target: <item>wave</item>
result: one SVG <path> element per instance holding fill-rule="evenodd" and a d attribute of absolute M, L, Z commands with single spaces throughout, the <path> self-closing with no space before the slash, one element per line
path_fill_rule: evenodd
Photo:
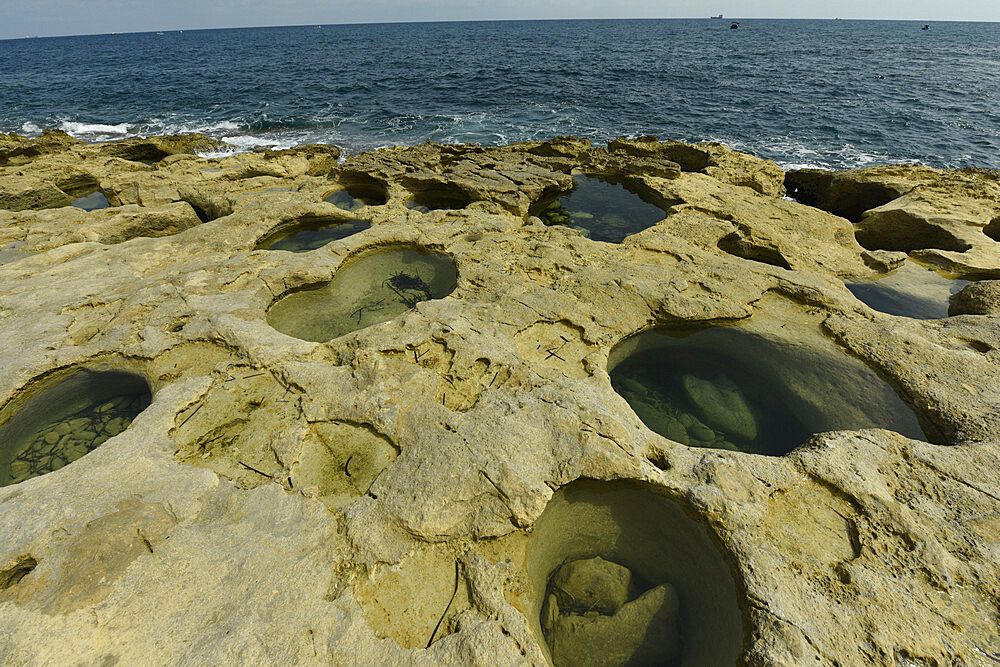
<path fill-rule="evenodd" d="M 632 136 L 649 133 L 659 128 L 619 128 L 601 127 L 571 105 L 535 105 L 527 111 L 529 117 L 516 119 L 480 110 L 458 113 L 376 115 L 371 113 L 345 113 L 340 109 L 327 109 L 308 120 L 280 120 L 249 116 L 215 119 L 167 115 L 115 124 L 89 123 L 64 119 L 55 121 L 58 127 L 76 138 L 93 142 L 172 134 L 203 133 L 222 142 L 223 147 L 198 153 L 204 158 L 217 158 L 264 149 L 283 149 L 313 143 L 338 145 L 345 156 L 393 145 L 414 145 L 428 140 L 444 143 L 473 143 L 483 145 L 503 145 L 511 142 L 543 139 L 561 134 L 573 134 L 602 142 L 621 134 Z M 736 150 L 775 160 L 783 169 L 847 169 L 879 164 L 905 164 L 919 161 L 847 143 L 834 143 L 817 138 L 780 136 L 740 137 L 713 135 L 679 137 L 688 141 L 718 141 Z M 27 136 L 37 136 L 42 130 L 43 124 L 27 121 L 20 129 Z"/>
<path fill-rule="evenodd" d="M 94 141 L 128 137 L 130 123 L 122 123 L 117 125 L 90 123 L 85 123 L 65 120 L 60 123 L 60 128 L 68 134 L 75 138 Z"/>

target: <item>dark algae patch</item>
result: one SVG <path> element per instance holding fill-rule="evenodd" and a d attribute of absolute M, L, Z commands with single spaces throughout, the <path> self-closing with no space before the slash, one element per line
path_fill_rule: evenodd
<path fill-rule="evenodd" d="M 924 437 L 915 416 L 886 383 L 860 361 L 819 338 L 820 346 L 803 345 L 801 340 L 772 338 L 734 326 L 699 329 L 656 329 L 645 332 L 622 344 L 628 350 L 610 372 L 612 386 L 649 429 L 680 444 L 777 456 L 789 452 L 815 433 L 844 429 L 887 428 L 911 437 Z"/>
<path fill-rule="evenodd" d="M 664 211 L 657 206 L 644 200 L 621 184 L 593 176 L 577 175 L 574 179 L 574 187 L 571 192 L 543 205 L 537 216 L 547 225 L 564 225 L 579 231 L 592 240 L 619 243 L 626 237 L 652 226 L 666 217 Z"/>

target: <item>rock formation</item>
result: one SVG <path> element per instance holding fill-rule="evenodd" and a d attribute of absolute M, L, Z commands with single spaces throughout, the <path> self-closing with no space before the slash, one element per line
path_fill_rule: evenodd
<path fill-rule="evenodd" d="M 0 663 L 540 664 L 560 658 L 546 632 L 589 638 L 593 660 L 627 660 L 603 633 L 630 638 L 636 659 L 672 659 L 675 664 L 993 664 L 1000 659 L 1000 243 L 1000 181 L 992 171 L 896 166 L 841 172 L 791 171 L 716 144 L 687 145 L 646 137 L 599 146 L 570 137 L 498 147 L 424 145 L 388 148 L 346 158 L 329 145 L 201 159 L 213 140 L 196 135 L 88 145 L 50 132 L 37 139 L 0 137 L 0 589 Z M 612 385 L 611 373 L 638 335 L 654 326 L 684 332 L 722 326 L 789 354 L 787 368 L 771 363 L 753 386 L 694 372 L 661 400 L 693 400 L 688 425 L 666 419 L 639 383 Z M 535 207 L 571 190 L 575 173 L 611 179 L 664 210 L 662 220 L 615 243 L 595 242 L 569 226 L 542 224 Z M 844 283 L 875 279 L 911 262 L 973 281 L 953 297 L 948 318 L 918 319 L 878 312 L 856 298 Z M 343 317 L 346 334 L 313 343 L 268 325 L 274 304 L 307 293 L 299 314 L 340 305 L 320 299 L 324 287 L 344 296 L 362 282 L 373 296 Z M 740 442 L 767 432 L 755 405 L 774 396 L 805 425 L 832 411 L 866 427 L 809 434 L 787 455 L 768 456 L 741 451 Z M 391 267 L 369 260 L 397 251 L 437 253 L 453 260 L 458 279 L 443 292 L 403 258 Z M 307 252 L 267 250 L 263 241 L 350 220 L 360 231 Z M 918 428 L 910 437 L 880 427 L 882 395 L 897 396 Z M 563 604 L 550 588 L 553 581 L 592 599 L 594 610 Z M 86 212 L 71 203 L 98 191 L 111 206 Z M 725 350 L 734 367 L 757 348 Z M 149 389 L 152 402 L 111 403 Z M 680 444 L 698 424 L 713 437 Z M 73 462 L 53 453 L 65 437 Z"/>

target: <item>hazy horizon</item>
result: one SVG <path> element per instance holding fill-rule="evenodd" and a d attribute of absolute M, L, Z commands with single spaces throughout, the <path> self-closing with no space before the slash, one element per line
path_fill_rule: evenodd
<path fill-rule="evenodd" d="M 740 3 L 728 0 L 709 6 L 701 13 L 693 16 L 687 2 L 647 0 L 593 0 L 578 2 L 555 0 L 541 9 L 528 0 L 513 0 L 502 5 L 481 0 L 432 0 L 419 5 L 413 0 L 350 0 L 332 3 L 319 0 L 274 0 L 264 3 L 253 3 L 248 0 L 227 0 L 208 5 L 189 0 L 180 0 L 170 4 L 141 0 L 127 3 L 120 0 L 97 0 L 85 6 L 69 0 L 40 0 L 28 6 L 8 0 L 0 0 L 0 10 L 7 20 L 0 30 L 0 40 L 34 37 L 57 37 L 115 33 L 361 24 L 439 22 L 596 19 L 697 19 L 720 13 L 733 19 L 826 19 L 937 22 L 953 21 L 1000 22 L 1000 4 L 979 0 L 960 0 L 943 7 L 934 0 L 890 1 L 873 10 L 868 0 L 845 0 L 834 7 L 818 0 L 778 0 Z"/>

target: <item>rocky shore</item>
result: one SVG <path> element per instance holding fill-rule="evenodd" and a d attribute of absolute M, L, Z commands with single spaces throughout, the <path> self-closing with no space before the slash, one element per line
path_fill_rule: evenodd
<path fill-rule="evenodd" d="M 0 134 L 0 644 L 2 663 L 622 664 L 631 659 L 670 664 L 992 665 L 1000 656 L 1000 174 L 887 165 L 843 172 L 792 171 L 717 144 L 688 145 L 647 137 L 599 145 L 569 137 L 498 147 L 422 144 L 348 156 L 325 144 L 204 159 L 216 142 L 199 134 L 86 145 L 54 130 L 34 139 Z M 649 224 L 580 204 L 588 176 L 664 213 Z M 944 316 L 884 311 L 856 285 L 900 287 L 911 298 L 936 300 Z"/>

